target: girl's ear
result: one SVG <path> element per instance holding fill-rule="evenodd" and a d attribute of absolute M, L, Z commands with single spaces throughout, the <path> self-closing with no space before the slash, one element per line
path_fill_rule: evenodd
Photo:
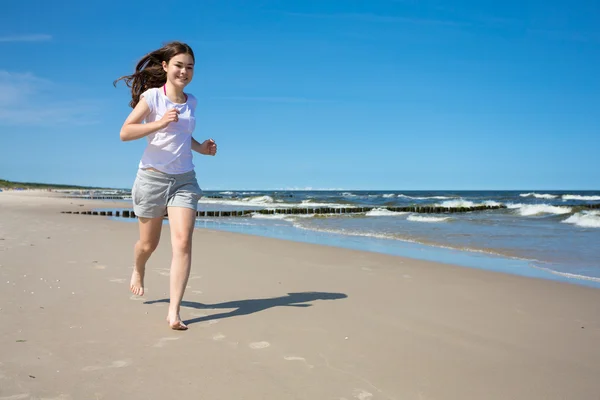
<path fill-rule="evenodd" d="M 163 61 L 162 62 L 162 66 L 164 71 L 167 72 L 167 64 L 168 66 L 167 62 Z"/>

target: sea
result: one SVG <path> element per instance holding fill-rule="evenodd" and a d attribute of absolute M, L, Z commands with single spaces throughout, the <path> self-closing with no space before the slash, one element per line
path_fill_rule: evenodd
<path fill-rule="evenodd" d="M 375 191 L 353 190 L 243 190 L 205 191 L 198 205 L 198 211 L 229 211 L 252 210 L 243 216 L 198 217 L 196 227 L 235 232 L 402 256 L 474 268 L 479 268 L 537 278 L 556 280 L 600 288 L 600 209 L 592 207 L 600 204 L 600 191 L 416 191 L 394 190 Z M 394 211 L 388 209 L 409 206 L 456 208 L 461 207 L 494 206 L 493 208 L 459 213 Z M 314 208 L 350 209 L 359 207 L 368 208 L 365 212 L 338 213 L 309 213 Z M 308 210 L 301 214 L 263 213 L 259 210 L 293 209 Z M 130 199 L 125 192 L 123 202 L 131 203 Z"/>

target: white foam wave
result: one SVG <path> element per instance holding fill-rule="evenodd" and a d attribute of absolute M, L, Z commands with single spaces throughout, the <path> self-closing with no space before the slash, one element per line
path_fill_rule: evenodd
<path fill-rule="evenodd" d="M 442 200 L 446 199 L 450 199 L 453 197 L 443 196 L 438 196 L 422 197 L 416 196 L 418 197 L 409 196 L 402 194 L 400 194 L 396 197 L 400 198 L 413 199 L 421 200 L 434 199 Z"/>
<path fill-rule="evenodd" d="M 269 204 L 274 202 L 274 200 L 271 196 L 265 195 L 264 196 L 260 196 L 245 198 L 241 200 L 251 204 Z"/>
<path fill-rule="evenodd" d="M 452 208 L 459 208 L 463 207 L 464 208 L 475 207 L 484 205 L 485 206 L 501 206 L 502 203 L 492 200 L 486 200 L 479 203 L 467 200 L 461 199 L 456 199 L 454 200 L 450 200 L 435 204 L 435 206 L 445 207 Z"/>
<path fill-rule="evenodd" d="M 542 214 L 553 214 L 558 215 L 567 214 L 572 212 L 572 208 L 568 207 L 560 206 L 555 206 L 547 204 L 530 204 L 512 203 L 507 204 L 507 208 L 517 210 L 521 216 L 532 216 Z"/>
<path fill-rule="evenodd" d="M 223 192 L 219 192 L 219 194 L 230 195 L 234 194 L 234 192 L 230 191 L 225 191 Z"/>
<path fill-rule="evenodd" d="M 310 199 L 306 199 L 308 200 L 304 200 L 299 204 L 288 204 L 289 207 L 293 207 L 312 208 L 318 207 L 339 208 L 345 208 L 354 207 L 354 206 L 346 204 L 330 203 L 322 203 L 314 202 Z"/>
<path fill-rule="evenodd" d="M 600 212 L 596 211 L 585 211 L 574 214 L 562 222 L 573 224 L 581 227 L 588 228 L 600 228 Z"/>
<path fill-rule="evenodd" d="M 240 199 L 223 199 L 203 197 L 200 199 L 200 203 L 207 204 L 233 205 L 236 206 L 264 206 L 268 205 L 272 207 L 273 206 L 277 206 L 277 204 L 273 202 L 273 198 L 269 196 L 254 196 Z M 280 205 L 285 207 L 285 204 Z"/>
<path fill-rule="evenodd" d="M 311 218 L 316 216 L 318 214 L 292 214 L 287 216 L 291 218 L 291 219 L 306 218 Z M 323 215 L 322 213 L 321 215 Z M 327 215 L 326 213 L 325 215 Z"/>
<path fill-rule="evenodd" d="M 596 201 L 600 200 L 600 196 L 592 196 L 572 195 L 563 195 L 562 198 L 564 200 L 571 200 L 590 201 Z"/>
<path fill-rule="evenodd" d="M 366 212 L 366 216 L 374 217 L 379 216 L 397 216 L 407 214 L 404 212 L 394 212 L 386 209 L 378 208 L 373 209 L 373 210 Z"/>
<path fill-rule="evenodd" d="M 556 271 L 551 269 L 542 267 L 532 264 L 530 264 L 531 267 L 549 272 L 553 274 L 561 276 L 572 279 L 587 280 L 587 281 L 600 282 L 600 278 L 570 273 Z"/>
<path fill-rule="evenodd" d="M 502 205 L 502 203 L 496 201 L 490 200 L 488 200 L 483 202 L 483 205 L 497 207 Z"/>
<path fill-rule="evenodd" d="M 271 214 L 253 213 L 251 218 L 259 219 L 272 220 L 276 220 L 293 221 L 296 219 L 302 219 L 315 217 L 316 214 Z"/>
<path fill-rule="evenodd" d="M 532 197 L 542 199 L 554 199 L 558 197 L 558 195 L 546 194 L 539 194 L 534 192 L 530 192 L 532 193 L 520 194 L 521 197 Z"/>
<path fill-rule="evenodd" d="M 451 200 L 445 201 L 441 203 L 436 204 L 435 206 L 446 207 L 450 208 L 469 207 L 475 207 L 477 204 L 472 201 L 465 200 L 461 199 L 457 199 L 455 200 Z"/>
<path fill-rule="evenodd" d="M 310 200 L 303 200 L 302 203 L 286 203 L 281 200 L 273 200 L 273 198 L 269 196 L 254 196 L 256 197 L 251 197 L 239 199 L 219 199 L 204 197 L 200 199 L 200 204 L 213 204 L 235 206 L 249 206 L 269 208 L 271 209 L 278 208 L 318 208 L 322 207 L 335 208 L 347 208 L 352 206 L 347 204 L 327 203 L 314 203 Z"/>
<path fill-rule="evenodd" d="M 203 197 L 199 201 L 200 204 L 215 204 L 222 205 L 243 206 L 247 206 L 252 205 L 245 201 L 240 200 L 220 199 L 216 199 Z"/>
<path fill-rule="evenodd" d="M 277 220 L 284 220 L 288 219 L 289 215 L 285 214 L 269 214 L 253 213 L 251 217 L 256 219 Z"/>
<path fill-rule="evenodd" d="M 383 194 L 382 197 L 385 198 L 391 198 L 396 196 L 393 194 Z"/>
<path fill-rule="evenodd" d="M 431 223 L 442 222 L 446 221 L 450 219 L 450 217 L 436 217 L 426 216 L 410 215 L 407 219 L 407 220 L 417 222 L 426 222 Z"/>

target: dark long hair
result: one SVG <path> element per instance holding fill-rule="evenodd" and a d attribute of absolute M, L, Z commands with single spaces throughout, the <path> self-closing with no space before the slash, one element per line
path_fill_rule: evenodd
<path fill-rule="evenodd" d="M 181 54 L 189 54 L 195 62 L 194 53 L 190 46 L 181 42 L 174 41 L 166 44 L 161 48 L 147 54 L 139 61 L 133 74 L 120 77 L 112 83 L 116 87 L 118 80 L 124 80 L 127 86 L 131 89 L 132 95 L 132 99 L 129 104 L 133 109 L 138 104 L 141 94 L 148 89 L 159 87 L 165 84 L 167 80 L 166 73 L 163 68 L 162 63 L 164 61 L 168 63 L 172 57 Z"/>

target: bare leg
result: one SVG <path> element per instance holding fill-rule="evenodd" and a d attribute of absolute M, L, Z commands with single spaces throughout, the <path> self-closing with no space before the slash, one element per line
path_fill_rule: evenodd
<path fill-rule="evenodd" d="M 139 217 L 139 224 L 140 238 L 135 245 L 134 252 L 134 271 L 133 269 L 130 285 L 130 291 L 136 295 L 143 296 L 144 292 L 144 280 L 146 263 L 158 245 L 162 227 L 163 217 L 151 218 L 145 218 Z"/>
<path fill-rule="evenodd" d="M 177 330 L 183 330 L 187 329 L 179 317 L 180 306 L 188 280 L 191 266 L 192 246 L 192 237 L 194 228 L 196 211 L 190 208 L 178 207 L 169 207 L 168 210 L 171 235 L 172 249 L 173 253 L 170 276 L 170 305 L 167 320 L 171 328 Z"/>

